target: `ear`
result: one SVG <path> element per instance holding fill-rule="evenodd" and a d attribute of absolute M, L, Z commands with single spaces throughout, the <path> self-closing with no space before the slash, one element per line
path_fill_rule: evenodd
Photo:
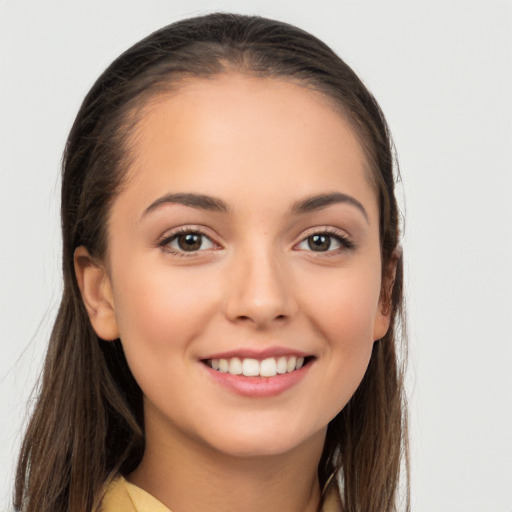
<path fill-rule="evenodd" d="M 97 262 L 92 258 L 85 247 L 81 246 L 74 251 L 74 263 L 75 273 L 85 307 L 88 313 L 93 328 L 97 335 L 104 340 L 113 340 L 119 337 L 112 290 L 110 279 L 104 265 Z"/>
<path fill-rule="evenodd" d="M 402 256 L 402 251 L 401 247 L 397 247 L 393 252 L 392 256 L 386 268 L 383 273 L 383 277 L 377 313 L 375 318 L 374 325 L 373 340 L 379 340 L 385 336 L 390 326 L 392 310 L 392 293 L 398 264 Z"/>

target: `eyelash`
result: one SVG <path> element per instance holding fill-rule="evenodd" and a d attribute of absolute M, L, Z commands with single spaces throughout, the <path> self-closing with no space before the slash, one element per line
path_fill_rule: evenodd
<path fill-rule="evenodd" d="M 157 246 L 165 251 L 177 256 L 184 257 L 194 257 L 199 252 L 207 249 L 201 248 L 206 238 L 212 246 L 207 248 L 208 249 L 220 247 L 204 231 L 196 227 L 183 226 L 160 240 Z M 302 239 L 299 243 L 294 246 L 294 250 L 302 244 L 308 244 L 309 248 L 308 252 L 331 256 L 344 251 L 348 251 L 356 248 L 356 245 L 349 238 L 333 228 L 326 228 L 319 230 L 315 230 Z M 183 235 L 196 235 L 201 237 L 201 246 L 196 250 L 189 251 L 173 248 L 169 245 Z M 324 251 L 316 251 L 312 249 L 308 241 L 314 236 L 324 236 L 337 241 L 340 246 L 334 249 L 330 249 L 331 241 L 329 241 L 329 247 Z"/>
<path fill-rule="evenodd" d="M 201 237 L 201 247 L 204 243 L 204 240 L 207 239 L 213 247 L 220 247 L 203 231 L 196 227 L 183 226 L 170 234 L 165 236 L 159 241 L 158 246 L 165 251 L 177 256 L 184 257 L 192 257 L 196 255 L 196 253 L 201 252 L 201 249 L 190 251 L 172 248 L 169 244 L 176 240 L 183 235 L 196 235 Z"/>
<path fill-rule="evenodd" d="M 301 240 L 295 247 L 298 247 L 303 244 L 308 244 L 309 248 L 308 252 L 319 255 L 330 256 L 337 255 L 345 251 L 349 251 L 356 248 L 356 244 L 345 235 L 333 228 L 324 228 L 322 229 L 313 231 Z M 328 249 L 324 251 L 314 251 L 307 241 L 316 236 L 324 236 L 329 238 L 330 240 Z M 332 239 L 336 240 L 340 246 L 334 249 L 330 249 L 331 241 Z"/>

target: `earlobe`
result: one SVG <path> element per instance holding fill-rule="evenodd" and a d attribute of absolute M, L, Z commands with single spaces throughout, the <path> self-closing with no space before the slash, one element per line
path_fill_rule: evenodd
<path fill-rule="evenodd" d="M 384 309 L 379 302 L 379 309 L 376 316 L 374 323 L 374 329 L 373 336 L 374 342 L 382 338 L 386 335 L 390 325 L 391 317 L 390 309 Z"/>
<path fill-rule="evenodd" d="M 75 273 L 85 307 L 88 313 L 93 329 L 99 337 L 105 340 L 113 340 L 119 337 L 111 284 L 106 268 L 92 258 L 85 247 L 81 246 L 75 250 L 74 257 L 74 261 Z"/>
<path fill-rule="evenodd" d="M 374 331 L 373 336 L 375 341 L 384 337 L 388 331 L 391 321 L 392 309 L 392 297 L 398 265 L 402 255 L 402 251 L 401 247 L 397 247 L 393 253 L 393 254 L 386 270 L 384 273 L 377 313 L 374 324 Z"/>

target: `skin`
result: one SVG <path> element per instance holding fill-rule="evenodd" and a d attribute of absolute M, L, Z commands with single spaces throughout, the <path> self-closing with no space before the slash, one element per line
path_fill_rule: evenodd
<path fill-rule="evenodd" d="M 318 93 L 285 81 L 228 74 L 211 79 L 190 81 L 176 93 L 155 98 L 136 127 L 132 142 L 133 161 L 127 183 L 113 203 L 108 225 L 109 245 L 106 262 L 94 261 L 83 247 L 76 250 L 75 261 L 77 276 L 94 329 L 105 341 L 120 337 L 131 369 L 143 392 L 147 444 L 142 463 L 128 479 L 150 492 L 174 512 L 261 511 L 316 511 L 321 496 L 316 471 L 329 421 L 344 407 L 360 383 L 369 362 L 373 342 L 386 334 L 390 317 L 381 301 L 381 265 L 377 200 L 362 147 L 347 121 Z M 258 351 L 277 346 L 313 356 L 304 377 L 286 391 L 270 397 L 243 396 L 217 383 L 202 360 L 216 353 L 249 348 Z M 150 207 L 167 194 L 206 194 L 224 202 L 228 211 L 215 211 L 169 202 Z M 314 195 L 341 193 L 359 202 L 335 202 L 309 212 L 294 212 L 294 205 Z M 179 228 L 205 233 L 201 250 L 182 252 L 174 235 Z M 308 242 L 314 234 L 326 234 L 331 243 L 329 250 L 313 251 Z M 350 247 L 336 237 L 348 239 Z"/>

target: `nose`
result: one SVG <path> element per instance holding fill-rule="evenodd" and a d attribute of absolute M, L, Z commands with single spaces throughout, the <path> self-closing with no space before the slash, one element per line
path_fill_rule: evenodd
<path fill-rule="evenodd" d="M 276 324 L 284 323 L 292 317 L 296 310 L 296 304 L 292 292 L 291 277 L 285 262 L 279 260 L 270 250 L 266 253 L 260 252 L 248 255 L 240 256 L 230 268 L 229 288 L 226 292 L 225 313 L 228 319 L 233 322 L 249 324 L 257 328 L 264 328 Z"/>

